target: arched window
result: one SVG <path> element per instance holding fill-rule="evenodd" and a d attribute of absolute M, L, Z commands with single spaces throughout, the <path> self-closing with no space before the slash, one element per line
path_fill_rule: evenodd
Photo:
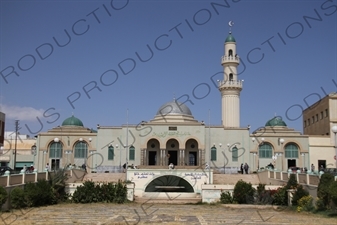
<path fill-rule="evenodd" d="M 54 142 L 50 145 L 49 152 L 49 157 L 52 158 L 62 158 L 62 155 L 63 147 L 61 142 Z"/>
<path fill-rule="evenodd" d="M 229 56 L 233 56 L 233 52 L 230 48 L 229 52 Z"/>
<path fill-rule="evenodd" d="M 87 143 L 83 141 L 79 141 L 81 142 L 77 142 L 75 146 L 75 156 L 73 157 L 78 158 L 87 158 Z"/>
<path fill-rule="evenodd" d="M 114 147 L 113 146 L 109 146 L 108 149 L 108 160 L 114 160 Z"/>
<path fill-rule="evenodd" d="M 294 144 L 290 143 L 291 144 L 287 144 L 285 147 L 285 158 L 298 158 L 298 146 Z"/>
<path fill-rule="evenodd" d="M 132 144 L 129 149 L 129 160 L 135 160 L 135 148 Z"/>
<path fill-rule="evenodd" d="M 233 74 L 231 72 L 229 75 L 229 81 L 233 81 Z"/>
<path fill-rule="evenodd" d="M 211 149 L 211 161 L 216 161 L 217 157 L 217 150 L 215 146 L 214 145 Z"/>
<path fill-rule="evenodd" d="M 271 160 L 272 156 L 272 146 L 270 144 L 266 143 L 265 143 L 259 146 L 259 158 L 270 158 Z"/>
<path fill-rule="evenodd" d="M 235 146 L 234 146 L 231 151 L 232 151 L 232 160 L 233 162 L 237 162 L 238 160 L 238 148 Z"/>

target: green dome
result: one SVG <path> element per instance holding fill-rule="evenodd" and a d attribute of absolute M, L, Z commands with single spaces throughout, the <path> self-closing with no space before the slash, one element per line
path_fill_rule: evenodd
<path fill-rule="evenodd" d="M 265 126 L 269 126 L 273 127 L 278 126 L 287 126 L 285 122 L 283 121 L 281 117 L 277 116 L 277 118 L 275 115 L 275 117 L 269 120 L 265 125 Z"/>
<path fill-rule="evenodd" d="M 81 120 L 73 116 L 72 116 L 68 118 L 63 121 L 62 126 L 82 126 L 83 128 L 83 124 Z"/>
<path fill-rule="evenodd" d="M 230 32 L 225 41 L 226 42 L 236 42 L 234 37 L 233 37 L 231 33 Z"/>

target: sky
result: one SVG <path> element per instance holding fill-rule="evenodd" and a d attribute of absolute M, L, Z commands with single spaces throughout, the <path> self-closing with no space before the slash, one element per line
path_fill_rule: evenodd
<path fill-rule="evenodd" d="M 241 63 L 238 69 L 239 79 L 245 81 L 240 96 L 240 126 L 245 127 L 250 125 L 252 131 L 262 126 L 275 115 L 281 116 L 289 127 L 302 131 L 302 110 L 331 92 L 337 92 L 337 0 L 290 1 L 286 0 L 272 1 L 242 0 L 214 1 L 170 1 L 166 0 L 150 1 L 119 0 L 91 1 L 35 1 L 0 0 L 0 110 L 6 113 L 6 131 L 14 131 L 14 120 L 20 120 L 20 133 L 33 136 L 40 132 L 59 126 L 67 118 L 73 115 L 81 119 L 85 127 L 96 129 L 96 125 L 107 126 L 118 126 L 124 124 L 135 124 L 153 119 L 161 105 L 175 98 L 189 107 L 195 119 L 214 125 L 221 125 L 221 94 L 213 82 L 223 79 L 221 58 L 224 54 L 224 42 L 229 32 L 229 21 L 233 21 L 232 33 L 236 40 L 237 50 Z"/>

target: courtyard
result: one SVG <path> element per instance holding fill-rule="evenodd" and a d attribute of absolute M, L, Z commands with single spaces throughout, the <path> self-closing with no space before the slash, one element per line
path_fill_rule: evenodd
<path fill-rule="evenodd" d="M 99 203 L 95 204 L 62 204 L 36 208 L 32 208 L 1 213 L 0 224 L 11 225 L 46 224 L 95 224 L 99 225 L 118 224 L 190 224 L 198 225 L 227 224 L 304 224 L 337 224 L 337 218 L 325 218 L 319 215 L 308 214 L 304 213 L 298 213 L 287 208 L 277 208 L 273 206 L 239 205 L 225 205 L 217 204 L 213 205 L 203 204 L 187 204 L 183 205 L 169 204 L 134 203 L 126 204 L 108 204 Z"/>

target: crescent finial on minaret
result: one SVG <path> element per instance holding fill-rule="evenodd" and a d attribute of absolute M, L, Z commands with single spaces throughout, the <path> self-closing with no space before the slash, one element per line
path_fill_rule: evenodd
<path fill-rule="evenodd" d="M 229 21 L 228 26 L 229 24 L 229 33 L 231 33 L 231 28 L 234 24 L 234 22 L 233 21 Z"/>

